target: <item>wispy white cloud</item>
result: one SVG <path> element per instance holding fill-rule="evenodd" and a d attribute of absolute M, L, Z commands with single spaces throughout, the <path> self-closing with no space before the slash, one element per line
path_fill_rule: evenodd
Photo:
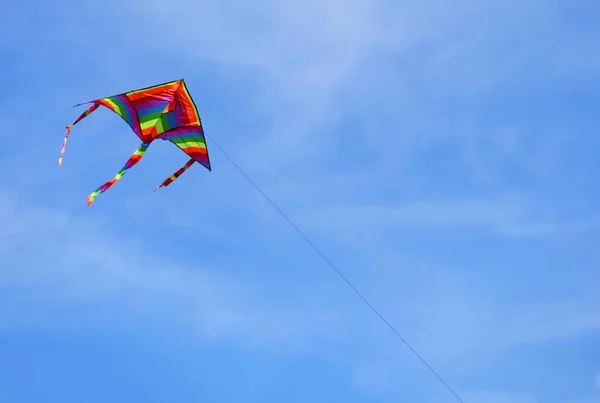
<path fill-rule="evenodd" d="M 329 207 L 323 211 L 315 211 L 298 219 L 306 224 L 321 228 L 325 227 L 335 233 L 345 234 L 344 230 L 357 230 L 361 231 L 371 229 L 382 231 L 397 230 L 404 228 L 412 230 L 428 230 L 434 227 L 482 227 L 504 236 L 515 236 L 548 235 L 553 234 L 558 226 L 550 221 L 546 222 L 528 217 L 535 214 L 535 210 L 528 208 L 521 202 L 507 200 L 505 201 L 469 201 L 417 202 L 394 206 L 377 205 L 337 206 Z"/>
<path fill-rule="evenodd" d="M 262 84 L 255 88 L 260 94 L 259 98 L 263 111 L 258 112 L 266 122 L 255 130 L 263 130 L 258 142 L 255 136 L 238 139 L 240 149 L 255 151 L 262 158 L 243 161 L 246 165 L 260 163 L 271 170 L 274 163 L 306 166 L 316 157 L 326 155 L 354 136 L 346 130 L 338 131 L 341 118 L 357 113 L 365 125 L 376 108 L 389 115 L 385 119 L 388 126 L 397 126 L 395 133 L 413 129 L 428 100 L 418 94 L 422 86 L 434 77 L 431 88 L 442 83 L 473 82 L 475 65 L 469 59 L 453 57 L 449 60 L 459 61 L 456 68 L 449 70 L 445 61 L 439 61 L 417 76 L 408 57 L 424 58 L 415 50 L 417 45 L 431 48 L 433 54 L 460 43 L 468 32 L 464 27 L 475 25 L 484 42 L 468 54 L 476 55 L 477 51 L 490 45 L 484 38 L 509 32 L 503 20 L 543 14 L 534 6 L 525 6 L 511 1 L 511 8 L 477 6 L 477 2 L 463 1 L 450 7 L 441 2 L 430 1 L 418 6 L 407 2 L 394 3 L 356 0 L 351 2 L 332 1 L 279 3 L 267 1 L 255 3 L 249 8 L 239 3 L 209 3 L 179 2 L 178 6 L 188 11 L 175 20 L 161 20 L 161 25 L 154 22 L 164 11 L 164 2 L 144 3 L 143 9 L 133 2 L 131 12 L 148 19 L 146 30 L 136 29 L 136 37 L 151 34 L 158 42 L 164 37 L 164 44 L 178 43 L 189 57 L 252 67 L 253 78 Z M 389 128 L 378 135 L 371 133 L 360 141 L 386 146 L 391 140 Z M 456 75 L 468 74 L 463 70 L 470 64 L 469 80 L 461 80 Z M 497 82 L 497 72 L 490 72 L 488 83 Z M 411 136 L 400 136 L 399 141 L 417 141 Z M 435 66 L 447 76 L 435 78 Z M 481 21 L 483 15 L 493 22 L 483 26 Z M 352 99 L 353 103 L 340 106 L 343 99 Z M 481 73 L 489 71 L 479 65 Z M 545 8 L 542 3 L 536 3 L 538 7 Z"/>
<path fill-rule="evenodd" d="M 145 320 L 174 321 L 178 327 L 194 331 L 199 338 L 222 339 L 233 338 L 242 343 L 269 345 L 284 340 L 288 346 L 309 342 L 311 333 L 325 331 L 336 325 L 336 316 L 327 310 L 309 306 L 296 313 L 297 308 L 277 308 L 258 294 L 260 286 L 220 275 L 218 270 L 196 265 L 189 267 L 157 252 L 160 242 L 151 247 L 111 232 L 106 222 L 77 216 L 63 211 L 29 206 L 16 199 L 3 197 L 0 204 L 1 219 L 0 240 L 2 269 L 0 273 L 0 285 L 22 291 L 22 295 L 32 295 L 48 304 L 71 305 L 77 315 L 90 303 L 96 303 L 116 315 L 137 315 Z M 27 314 L 35 322 L 41 319 L 35 312 L 22 313 L 20 320 L 27 322 Z M 71 327 L 68 319 L 57 325 Z"/>
<path fill-rule="evenodd" d="M 332 150 L 347 139 L 348 133 L 333 131 L 347 113 L 360 113 L 360 109 L 391 111 L 397 116 L 388 116 L 387 125 L 397 126 L 394 135 L 408 127 L 416 131 L 415 121 L 435 99 L 431 99 L 433 89 L 443 90 L 446 97 L 467 93 L 487 94 L 507 81 L 533 77 L 536 72 L 527 70 L 532 64 L 524 64 L 524 58 L 530 62 L 541 54 L 559 60 L 569 60 L 558 51 L 567 52 L 568 46 L 555 47 L 555 40 L 575 42 L 574 38 L 548 35 L 560 20 L 560 8 L 541 1 L 526 3 L 512 1 L 501 5 L 464 0 L 449 6 L 443 2 L 431 1 L 421 3 L 370 1 L 258 2 L 249 7 L 239 2 L 217 3 L 178 2 L 178 7 L 187 11 L 177 19 L 156 21 L 164 12 L 165 2 L 132 3 L 130 12 L 144 20 L 147 28 L 132 33 L 136 41 L 149 35 L 164 46 L 176 43 L 189 57 L 249 67 L 261 84 L 255 89 L 261 94 L 266 122 L 259 130 L 266 130 L 257 145 L 255 136 L 239 139 L 241 149 L 263 150 L 263 159 L 244 162 L 248 164 L 259 161 L 272 168 L 273 163 L 294 160 L 298 166 L 308 157 Z M 385 133 L 369 133 L 370 141 L 390 140 Z M 418 75 L 411 57 L 421 61 Z M 340 102 L 351 97 L 353 105 L 340 106 Z M 550 63 L 545 74 L 549 74 L 555 63 Z M 534 34 L 539 40 L 526 40 Z M 410 140 L 402 136 L 401 141 Z"/>

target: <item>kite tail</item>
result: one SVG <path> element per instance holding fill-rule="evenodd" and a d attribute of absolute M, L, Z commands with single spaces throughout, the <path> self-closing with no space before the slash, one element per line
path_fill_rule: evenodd
<path fill-rule="evenodd" d="M 153 190 L 155 191 L 162 187 L 165 187 L 169 185 L 188 169 L 196 161 L 192 158 L 182 167 L 164 181 L 156 188 Z"/>
<path fill-rule="evenodd" d="M 117 173 L 115 177 L 101 186 L 88 196 L 87 200 L 88 202 L 88 207 L 92 204 L 97 195 L 106 191 L 118 181 L 126 172 L 129 169 L 139 162 L 145 153 L 150 143 L 143 143 L 134 153 L 127 161 L 121 170 Z"/>
<path fill-rule="evenodd" d="M 91 106 L 79 116 L 75 122 L 70 125 L 66 126 L 67 133 L 66 131 L 66 133 L 58 162 L 58 165 L 61 166 L 62 164 L 63 157 L 66 149 L 66 144 L 72 127 L 84 118 L 96 110 L 100 105 L 98 104 L 94 104 Z"/>

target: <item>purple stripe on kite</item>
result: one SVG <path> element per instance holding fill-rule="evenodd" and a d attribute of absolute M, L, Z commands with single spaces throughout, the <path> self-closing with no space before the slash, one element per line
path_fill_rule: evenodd
<path fill-rule="evenodd" d="M 179 127 L 183 125 L 182 117 L 181 113 L 175 113 L 174 115 L 175 121 L 175 125 L 174 123 L 173 127 Z"/>
<path fill-rule="evenodd" d="M 124 118 L 132 127 L 136 133 L 138 131 L 139 123 L 137 119 L 137 115 L 135 110 L 133 106 L 130 102 L 128 98 L 123 94 L 116 96 L 111 98 L 112 101 L 116 103 L 124 110 L 125 114 Z"/>
<path fill-rule="evenodd" d="M 164 99 L 152 97 L 148 101 L 136 103 L 136 108 L 137 106 L 138 110 L 143 111 L 147 109 L 155 107 L 158 105 L 165 105 L 171 100 L 169 99 Z"/>
<path fill-rule="evenodd" d="M 209 170 L 211 170 L 212 169 L 209 161 L 208 158 L 198 158 L 201 160 L 194 159 L 194 160 L 202 165 Z"/>
<path fill-rule="evenodd" d="M 163 104 L 159 104 L 143 109 L 138 108 L 138 114 L 140 118 L 141 119 L 152 114 L 161 112 L 166 108 L 167 104 L 168 103 L 161 103 Z"/>
<path fill-rule="evenodd" d="M 208 157 L 204 157 L 200 156 L 201 157 L 194 157 L 194 161 L 195 161 L 202 164 L 206 166 L 209 165 L 209 159 Z"/>

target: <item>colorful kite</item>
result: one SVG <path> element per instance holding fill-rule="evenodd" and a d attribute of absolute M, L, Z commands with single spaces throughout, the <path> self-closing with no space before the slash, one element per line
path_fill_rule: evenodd
<path fill-rule="evenodd" d="M 211 172 L 211 167 L 204 134 L 200 117 L 183 79 L 161 84 L 75 105 L 76 106 L 93 103 L 74 123 L 66 127 L 67 131 L 58 162 L 61 166 L 71 128 L 102 105 L 118 114 L 124 119 L 143 142 L 113 179 L 105 183 L 88 196 L 88 206 L 92 204 L 97 195 L 104 192 L 117 182 L 129 169 L 140 161 L 152 141 L 156 139 L 169 140 L 191 157 L 185 165 L 160 184 L 155 190 L 169 185 L 195 162 L 200 163 Z"/>

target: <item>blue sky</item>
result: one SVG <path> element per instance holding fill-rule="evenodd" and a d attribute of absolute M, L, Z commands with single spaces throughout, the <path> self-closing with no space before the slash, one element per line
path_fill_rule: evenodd
<path fill-rule="evenodd" d="M 62 168 L 56 165 L 66 126 L 84 110 L 72 104 L 184 77 L 201 113 L 205 129 L 324 252 L 466 401 L 476 403 L 590 403 L 600 401 L 600 250 L 594 250 L 600 230 L 598 137 L 600 97 L 600 6 L 593 0 L 548 1 L 400 0 L 215 1 L 151 0 L 80 2 L 12 1 L 3 6 L 0 47 L 4 85 L 0 108 L 3 123 L 0 167 L 4 173 L 0 196 L 0 402 L 243 402 L 450 402 L 457 401 L 303 241 L 209 140 L 213 173 L 195 166 L 168 188 L 152 193 L 153 188 L 186 161 L 184 153 L 166 142 L 153 144 L 139 164 L 88 209 L 85 197 L 118 171 L 140 142 L 118 115 L 100 109 L 73 128 Z"/>

